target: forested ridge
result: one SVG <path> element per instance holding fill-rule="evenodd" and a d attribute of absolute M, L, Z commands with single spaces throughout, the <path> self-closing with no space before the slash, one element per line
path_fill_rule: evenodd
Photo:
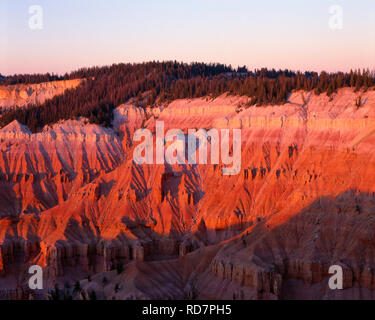
<path fill-rule="evenodd" d="M 0 73 L 0 85 L 7 85 L 28 84 L 37 84 L 45 82 L 64 80 L 65 78 L 69 78 L 69 75 L 61 76 L 53 74 L 48 73 L 46 74 L 20 74 L 9 76 L 2 76 Z"/>
<path fill-rule="evenodd" d="M 286 70 L 262 69 L 249 72 L 245 67 L 235 69 L 222 64 L 213 64 L 197 63 L 187 64 L 176 62 L 150 62 L 138 64 L 116 64 L 111 66 L 101 67 L 84 68 L 62 76 L 48 74 L 44 75 L 18 75 L 7 77 L 0 76 L 0 85 L 26 83 L 37 83 L 58 80 L 77 79 L 86 79 L 81 85 L 74 89 L 67 90 L 63 95 L 57 96 L 40 105 L 31 105 L 26 108 L 5 111 L 0 118 L 0 123 L 2 127 L 16 119 L 28 126 L 34 133 L 46 125 L 55 123 L 61 120 L 79 117 L 86 117 L 93 123 L 109 126 L 112 120 L 114 108 L 132 98 L 142 106 L 153 106 L 177 99 L 210 96 L 214 98 L 226 92 L 233 95 L 242 95 L 251 97 L 251 105 L 284 104 L 292 90 L 300 90 L 313 91 L 317 94 L 326 93 L 329 97 L 341 87 L 352 87 L 356 90 L 367 90 L 375 84 L 374 74 L 365 70 L 358 70 L 347 73 L 323 73 L 307 72 L 303 73 Z"/>

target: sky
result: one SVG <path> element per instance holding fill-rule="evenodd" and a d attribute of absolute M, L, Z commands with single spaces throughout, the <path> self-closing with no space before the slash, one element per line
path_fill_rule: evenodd
<path fill-rule="evenodd" d="M 216 62 L 240 66 L 246 65 L 250 69 L 265 67 L 307 71 L 346 71 L 359 68 L 375 69 L 375 0 L 369 0 L 189 0 L 0 0 L 0 73 L 4 75 L 20 73 L 40 73 L 51 72 L 60 74 L 85 67 L 123 62 L 133 62 L 173 60 L 188 62 Z M 30 29 L 30 20 L 34 14 L 28 12 L 31 5 L 38 5 L 43 9 L 42 29 Z M 337 6 L 342 9 L 342 15 L 337 10 Z"/>

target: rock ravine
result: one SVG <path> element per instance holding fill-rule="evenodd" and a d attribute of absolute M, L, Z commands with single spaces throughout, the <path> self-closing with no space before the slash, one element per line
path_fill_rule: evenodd
<path fill-rule="evenodd" d="M 284 106 L 248 107 L 249 98 L 223 95 L 215 99 L 178 100 L 158 108 L 144 109 L 128 103 L 120 106 L 114 112 L 115 118 L 111 129 L 90 124 L 84 119 L 64 121 L 43 129 L 40 133 L 32 134 L 28 128 L 15 121 L 0 130 L 0 287 L 13 289 L 26 284 L 28 266 L 35 264 L 43 266 L 45 281 L 51 289 L 55 283 L 80 282 L 83 294 L 74 297 L 80 299 L 94 289 L 99 299 L 308 299 L 375 298 L 375 91 L 355 92 L 349 88 L 340 90 L 330 98 L 323 94 L 318 96 L 308 92 L 294 92 Z M 133 162 L 134 132 L 142 127 L 154 131 L 156 121 L 164 121 L 166 130 L 176 128 L 185 132 L 193 128 L 242 129 L 241 173 L 233 176 L 222 176 L 222 165 L 138 165 Z M 74 81 L 53 87 L 0 89 L 0 107 L 39 101 L 78 84 Z M 341 265 L 344 270 L 344 290 L 334 291 L 328 289 L 328 270 L 331 265 Z M 355 104 L 359 95 L 364 103 L 359 107 Z"/>

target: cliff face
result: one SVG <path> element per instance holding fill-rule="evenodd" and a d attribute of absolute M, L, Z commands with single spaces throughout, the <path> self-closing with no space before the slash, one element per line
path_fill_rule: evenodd
<path fill-rule="evenodd" d="M 1 131 L 0 236 L 2 240 L 0 266 L 5 280 L 14 271 L 36 262 L 44 267 L 49 280 L 63 275 L 76 279 L 89 273 L 96 274 L 104 272 L 111 280 L 102 295 L 109 298 L 113 293 L 112 285 L 126 279 L 123 291 L 115 294 L 119 298 L 231 298 L 240 299 L 308 298 L 371 297 L 375 288 L 374 233 L 373 215 L 375 211 L 375 148 L 375 91 L 356 93 L 349 89 L 343 89 L 331 98 L 300 92 L 294 93 L 284 106 L 246 107 L 248 98 L 222 96 L 215 100 L 201 99 L 176 101 L 162 108 L 146 110 L 130 105 L 121 105 L 115 112 L 114 131 L 76 121 L 60 123 L 35 135 L 18 123 L 12 123 Z M 165 123 L 166 129 L 242 128 L 242 165 L 240 175 L 222 176 L 222 165 L 135 165 L 132 156 L 135 146 L 132 141 L 135 130 L 142 127 L 154 130 L 156 119 Z M 344 268 L 345 290 L 339 293 L 328 290 L 328 267 L 340 263 Z M 117 276 L 111 272 L 120 261 L 126 266 L 123 275 Z M 360 94 L 364 103 L 358 108 L 354 103 Z M 152 289 L 147 283 L 156 282 L 159 289 Z"/>
<path fill-rule="evenodd" d="M 21 84 L 4 86 L 0 86 L 0 108 L 6 109 L 11 108 L 24 107 L 30 104 L 41 104 L 57 95 L 63 94 L 67 89 L 73 89 L 81 84 L 82 80 L 78 79 L 71 80 L 55 81 L 37 84 Z"/>
<path fill-rule="evenodd" d="M 0 217 L 11 217 L 18 218 L 24 214 L 38 214 L 51 208 L 68 199 L 71 194 L 104 173 L 112 170 L 122 161 L 123 153 L 121 142 L 113 131 L 96 126 L 86 124 L 82 121 L 68 121 L 46 129 L 42 133 L 32 134 L 28 128 L 15 121 L 0 130 L 0 186 L 1 190 L 0 203 Z"/>

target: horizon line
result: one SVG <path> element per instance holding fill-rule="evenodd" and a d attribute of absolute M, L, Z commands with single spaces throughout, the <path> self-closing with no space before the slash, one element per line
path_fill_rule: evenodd
<path fill-rule="evenodd" d="M 295 73 L 315 73 L 319 74 L 323 72 L 329 74 L 344 73 L 349 73 L 352 71 L 361 71 L 365 70 L 371 73 L 375 72 L 375 67 L 357 68 L 352 68 L 346 71 L 341 70 L 329 71 L 322 69 L 318 71 L 316 70 L 298 70 L 289 68 L 271 67 L 264 66 L 262 67 L 254 67 L 252 68 L 248 65 L 237 65 L 237 66 L 230 64 L 218 62 L 214 62 L 194 61 L 187 62 L 180 60 L 147 60 L 140 62 L 116 62 L 104 64 L 99 64 L 88 66 L 84 66 L 80 67 L 64 72 L 56 73 L 52 71 L 50 72 L 19 73 L 2 73 L 0 70 L 0 76 L 9 77 L 20 75 L 43 75 L 48 74 L 61 77 L 65 76 L 83 69 L 101 68 L 124 64 L 138 65 L 150 63 L 174 63 L 191 65 L 196 63 L 199 64 L 204 64 L 208 65 L 212 64 L 221 65 L 235 69 L 246 67 L 248 72 L 253 72 L 258 71 L 264 69 L 268 70 L 283 71 L 287 71 Z"/>

